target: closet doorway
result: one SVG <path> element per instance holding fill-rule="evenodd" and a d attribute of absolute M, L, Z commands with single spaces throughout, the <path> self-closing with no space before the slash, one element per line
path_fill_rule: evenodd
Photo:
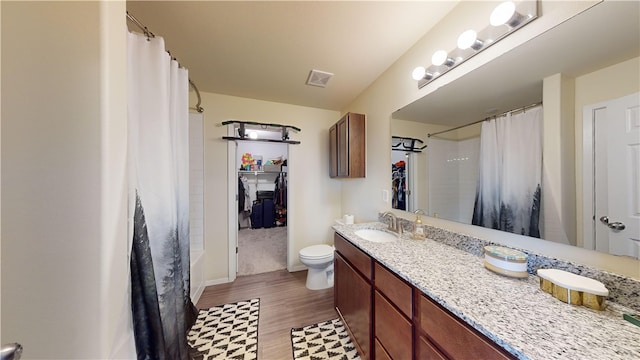
<path fill-rule="evenodd" d="M 237 185 L 235 189 L 236 199 L 234 212 L 236 220 L 235 229 L 230 229 L 230 233 L 235 232 L 236 237 L 235 271 L 237 276 L 251 275 L 285 269 L 287 268 L 288 239 L 287 220 L 287 180 L 289 147 L 287 143 L 254 141 L 232 141 L 233 147 L 234 180 Z M 280 140 L 282 135 L 280 131 L 253 129 L 247 133 L 255 132 L 258 139 Z"/>

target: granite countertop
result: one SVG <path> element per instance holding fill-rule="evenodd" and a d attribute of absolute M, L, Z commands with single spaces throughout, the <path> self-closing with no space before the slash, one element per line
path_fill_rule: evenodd
<path fill-rule="evenodd" d="M 523 279 L 511 278 L 494 273 L 483 266 L 483 258 L 433 240 L 411 240 L 406 235 L 390 243 L 376 243 L 365 240 L 354 234 L 356 230 L 364 228 L 385 229 L 387 225 L 377 222 L 351 225 L 334 225 L 333 229 L 366 253 L 442 305 L 454 314 L 520 359 L 640 359 L 640 328 L 623 319 L 621 315 L 632 311 L 608 300 L 605 311 L 592 310 L 586 307 L 563 303 L 539 288 L 539 278 L 533 274 Z"/>

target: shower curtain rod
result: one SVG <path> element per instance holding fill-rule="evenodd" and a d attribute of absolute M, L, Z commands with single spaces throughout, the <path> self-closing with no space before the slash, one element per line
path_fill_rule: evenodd
<path fill-rule="evenodd" d="M 500 114 L 493 115 L 480 120 L 476 121 L 470 123 L 434 133 L 427 134 L 427 137 L 432 137 L 432 136 L 444 133 L 462 128 L 479 123 L 486 121 L 492 118 L 495 118 L 506 115 L 510 113 L 515 113 L 521 111 L 525 111 L 525 110 L 542 104 L 542 102 L 538 102 L 532 104 L 521 107 L 504 112 Z"/>
<path fill-rule="evenodd" d="M 127 10 L 126 13 L 126 18 L 130 21 L 142 31 L 147 38 L 147 39 L 156 37 L 154 36 L 156 35 L 152 32 L 138 20 L 135 16 L 131 15 Z M 204 112 L 204 108 L 201 107 L 201 96 L 199 91 L 194 82 L 189 78 L 189 84 L 194 90 L 196 94 L 197 98 L 197 103 L 193 109 L 200 113 Z M 171 57 L 171 54 L 168 50 L 167 52 Z M 173 59 L 177 61 L 176 57 Z"/>

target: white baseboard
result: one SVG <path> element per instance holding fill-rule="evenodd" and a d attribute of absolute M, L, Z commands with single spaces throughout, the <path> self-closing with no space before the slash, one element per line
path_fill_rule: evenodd
<path fill-rule="evenodd" d="M 307 270 L 307 267 L 304 265 L 296 265 L 294 266 L 288 267 L 287 271 L 288 270 L 290 272 L 295 272 Z"/>
<path fill-rule="evenodd" d="M 210 280 L 204 282 L 205 287 L 208 286 L 212 286 L 227 283 L 231 282 L 227 276 L 226 278 L 222 278 Z"/>
<path fill-rule="evenodd" d="M 197 287 L 193 294 L 191 296 L 191 300 L 193 304 L 197 304 L 204 290 L 205 286 L 206 285 L 202 284 L 201 285 Z"/>

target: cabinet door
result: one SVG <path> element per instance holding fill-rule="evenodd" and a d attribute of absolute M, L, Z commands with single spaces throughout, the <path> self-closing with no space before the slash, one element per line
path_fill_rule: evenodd
<path fill-rule="evenodd" d="M 338 177 L 349 177 L 349 137 L 348 118 L 348 114 L 336 124 L 337 132 L 337 161 Z"/>
<path fill-rule="evenodd" d="M 385 298 L 377 291 L 375 291 L 375 302 L 374 306 L 375 312 L 375 337 L 386 351 L 391 359 L 412 359 L 412 334 L 413 330 L 412 323 L 408 320 Z"/>
<path fill-rule="evenodd" d="M 366 167 L 366 141 L 365 118 L 364 114 L 348 113 L 348 150 L 349 154 L 348 175 L 351 178 L 361 178 L 365 177 Z"/>
<path fill-rule="evenodd" d="M 337 136 L 337 123 L 331 127 L 329 131 L 330 147 L 330 177 L 336 177 L 338 174 L 338 159 Z"/>
<path fill-rule="evenodd" d="M 371 316 L 372 306 L 371 293 L 372 289 L 370 283 L 360 275 L 341 257 L 339 253 L 336 253 L 334 264 L 335 274 L 334 290 L 335 292 L 335 306 L 359 352 L 363 359 L 367 359 L 371 358 Z"/>

